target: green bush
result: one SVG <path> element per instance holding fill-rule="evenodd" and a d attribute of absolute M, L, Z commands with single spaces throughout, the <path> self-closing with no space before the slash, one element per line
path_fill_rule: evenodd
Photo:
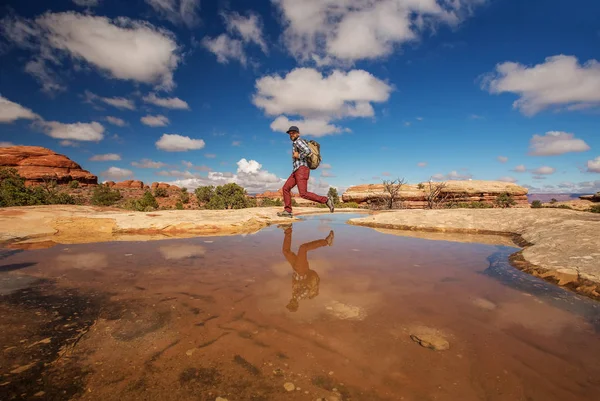
<path fill-rule="evenodd" d="M 283 201 L 279 198 L 275 199 L 267 198 L 263 198 L 261 201 L 261 207 L 268 207 L 283 206 Z"/>
<path fill-rule="evenodd" d="M 565 204 L 560 205 L 556 206 L 556 208 L 563 209 L 572 209 L 570 210 L 574 209 L 570 206 Z"/>
<path fill-rule="evenodd" d="M 157 197 L 168 197 L 168 193 L 166 188 L 156 188 L 154 192 L 154 196 Z"/>
<path fill-rule="evenodd" d="M 112 206 L 123 198 L 119 190 L 117 189 L 112 190 L 112 189 L 105 185 L 102 184 L 95 187 L 93 191 L 91 200 L 93 205 L 102 206 Z"/>
<path fill-rule="evenodd" d="M 74 189 L 80 188 L 79 187 L 79 181 L 75 180 L 74 180 L 69 183 L 69 188 Z"/>
<path fill-rule="evenodd" d="M 0 207 L 21 206 L 59 204 L 77 204 L 76 199 L 66 193 L 60 192 L 55 180 L 47 180 L 40 185 L 31 187 L 25 186 L 25 179 L 20 176 L 15 168 L 0 168 Z"/>
<path fill-rule="evenodd" d="M 139 199 L 130 199 L 125 206 L 125 208 L 136 211 L 153 211 L 157 209 L 159 205 L 155 198 L 150 191 L 146 191 L 143 196 Z"/>
<path fill-rule="evenodd" d="M 450 202 L 446 204 L 446 208 L 452 209 L 461 208 L 482 209 L 489 208 L 493 208 L 493 206 L 488 203 L 479 201 L 474 201 L 470 202 Z"/>
<path fill-rule="evenodd" d="M 361 207 L 358 203 L 354 202 L 343 202 L 345 203 L 340 203 L 336 205 L 336 207 L 341 208 L 361 208 Z"/>
<path fill-rule="evenodd" d="M 542 202 L 539 200 L 534 200 L 531 205 L 531 208 L 542 208 Z"/>
<path fill-rule="evenodd" d="M 550 200 L 551 205 L 552 204 L 553 204 L 557 203 L 557 199 L 553 198 Z"/>
<path fill-rule="evenodd" d="M 589 210 L 590 212 L 595 213 L 600 213 L 600 204 L 598 205 L 593 205 Z"/>
<path fill-rule="evenodd" d="M 513 198 L 511 194 L 507 193 L 502 193 L 497 197 L 495 201 L 495 205 L 502 208 L 509 208 L 514 205 L 516 204 L 516 202 Z"/>
<path fill-rule="evenodd" d="M 328 192 L 327 196 L 332 198 L 334 204 L 339 204 L 340 202 L 340 201 L 337 189 L 333 187 L 330 187 Z"/>
<path fill-rule="evenodd" d="M 180 201 L 178 201 L 175 206 L 177 210 L 184 210 L 183 203 Z"/>
<path fill-rule="evenodd" d="M 209 202 L 214 195 L 215 193 L 215 187 L 213 186 L 201 186 L 195 190 L 195 194 L 197 198 L 199 204 L 205 204 Z"/>
<path fill-rule="evenodd" d="M 419 190 L 423 190 L 425 189 L 425 185 L 423 183 L 419 183 L 417 186 L 417 187 Z"/>

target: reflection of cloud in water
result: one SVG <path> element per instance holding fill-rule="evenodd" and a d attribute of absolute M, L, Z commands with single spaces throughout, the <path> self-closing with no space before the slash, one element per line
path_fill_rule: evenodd
<path fill-rule="evenodd" d="M 201 257 L 205 255 L 206 251 L 204 247 L 200 245 L 186 244 L 175 244 L 171 245 L 167 245 L 159 247 L 159 250 L 165 259 L 172 260 L 176 260 L 180 259 Z"/>
<path fill-rule="evenodd" d="M 61 268 L 71 268 L 87 270 L 93 270 L 102 269 L 108 266 L 108 259 L 106 253 L 94 252 L 89 253 L 69 254 L 64 254 L 57 256 L 56 261 Z"/>

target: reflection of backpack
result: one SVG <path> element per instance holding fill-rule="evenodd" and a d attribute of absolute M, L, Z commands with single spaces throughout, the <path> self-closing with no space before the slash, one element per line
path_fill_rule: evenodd
<path fill-rule="evenodd" d="M 313 170 L 318 168 L 321 162 L 322 158 L 320 152 L 320 144 L 317 142 L 313 140 L 308 140 L 310 141 L 305 141 L 310 148 L 311 150 L 311 154 L 307 159 L 307 161 L 309 168 Z"/>

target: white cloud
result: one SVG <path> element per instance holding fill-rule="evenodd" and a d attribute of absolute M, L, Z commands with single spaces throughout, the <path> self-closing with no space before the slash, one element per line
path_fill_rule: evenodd
<path fill-rule="evenodd" d="M 336 177 L 336 175 L 327 170 L 323 170 L 321 174 L 322 177 Z"/>
<path fill-rule="evenodd" d="M 232 146 L 236 146 L 237 147 L 241 146 L 241 141 L 233 141 L 232 144 Z"/>
<path fill-rule="evenodd" d="M 429 164 L 426 162 L 420 162 L 416 165 L 419 167 L 425 167 Z"/>
<path fill-rule="evenodd" d="M 432 179 L 436 181 L 453 180 L 467 180 L 472 178 L 473 176 L 470 174 L 461 174 L 454 170 L 449 173 L 445 175 L 443 174 L 439 174 L 439 173 L 432 176 Z"/>
<path fill-rule="evenodd" d="M 416 120 L 421 121 L 425 120 L 421 117 L 416 117 Z"/>
<path fill-rule="evenodd" d="M 169 171 L 160 171 L 155 174 L 159 176 L 170 177 L 174 177 L 182 179 L 184 179 L 202 178 L 202 174 L 195 174 L 188 171 L 171 170 Z"/>
<path fill-rule="evenodd" d="M 99 122 L 83 123 L 79 122 L 75 123 L 66 124 L 54 121 L 45 121 L 37 123 L 47 135 L 53 138 L 66 140 L 81 141 L 93 141 L 98 142 L 104 138 L 104 128 Z"/>
<path fill-rule="evenodd" d="M 139 162 L 135 162 L 137 161 L 132 162 L 131 165 L 140 168 L 149 168 L 153 169 L 160 168 L 167 166 L 167 164 L 166 163 L 158 162 L 153 161 L 149 159 L 143 159 Z"/>
<path fill-rule="evenodd" d="M 470 119 L 475 120 L 481 120 L 485 119 L 484 117 L 476 114 L 471 114 L 469 117 Z"/>
<path fill-rule="evenodd" d="M 188 168 L 192 168 L 193 167 L 193 163 L 188 161 L 182 161 L 182 164 Z"/>
<path fill-rule="evenodd" d="M 17 146 L 11 142 L 2 141 L 1 143 L 0 141 L 0 147 L 8 147 Z"/>
<path fill-rule="evenodd" d="M 320 168 L 323 169 L 331 169 L 332 167 L 332 165 L 327 163 L 322 163 L 321 165 L 320 163 Z"/>
<path fill-rule="evenodd" d="M 596 106 L 600 106 L 600 62 L 591 59 L 581 66 L 575 56 L 558 55 L 546 58 L 544 63 L 529 67 L 515 62 L 505 62 L 497 65 L 495 72 L 486 75 L 482 82 L 482 88 L 493 94 L 498 94 L 508 92 L 516 94 L 521 97 L 513 103 L 513 107 L 520 110 L 524 114 L 530 116 L 548 108 L 562 106 L 567 106 L 567 109 L 574 110 Z"/>
<path fill-rule="evenodd" d="M 160 16 L 160 17 L 165 19 L 176 25 L 178 25 L 182 23 L 191 28 L 199 24 L 199 19 L 198 15 L 200 4 L 200 0 L 145 0 L 145 2 L 151 6 Z"/>
<path fill-rule="evenodd" d="M 112 154 L 107 154 L 95 155 L 88 160 L 93 161 L 117 161 L 121 160 L 121 156 L 117 154 L 111 153 Z"/>
<path fill-rule="evenodd" d="M 127 123 L 122 119 L 115 117 L 111 116 L 107 116 L 106 119 L 109 123 L 114 125 L 116 126 L 123 127 L 127 125 Z"/>
<path fill-rule="evenodd" d="M 285 179 L 277 177 L 276 175 L 263 169 L 261 164 L 254 160 L 248 160 L 244 158 L 237 162 L 238 167 L 236 173 L 222 172 L 208 172 L 206 177 L 196 174 L 194 178 L 190 178 L 178 180 L 170 183 L 179 186 L 194 189 L 200 186 L 213 185 L 223 185 L 229 183 L 236 183 L 244 188 L 251 194 L 278 190 L 283 186 Z M 311 180 L 309 188 L 318 188 L 323 185 L 321 181 Z M 170 174 L 175 174 L 175 172 L 170 172 Z M 182 174 L 188 173 L 194 175 L 191 173 L 187 172 Z"/>
<path fill-rule="evenodd" d="M 600 173 L 600 156 L 592 160 L 589 160 L 587 163 L 587 171 L 590 172 Z"/>
<path fill-rule="evenodd" d="M 555 168 L 547 166 L 543 166 L 532 171 L 532 173 L 539 176 L 542 175 L 549 175 L 553 174 L 556 170 Z"/>
<path fill-rule="evenodd" d="M 206 159 L 207 158 L 211 158 L 212 159 L 216 158 L 216 155 L 214 154 L 205 154 Z"/>
<path fill-rule="evenodd" d="M 243 44 L 241 40 L 232 38 L 226 34 L 222 34 L 214 38 L 206 37 L 202 40 L 202 45 L 217 56 L 217 60 L 219 63 L 226 64 L 231 60 L 238 60 L 244 67 L 247 63 L 247 58 L 243 48 Z"/>
<path fill-rule="evenodd" d="M 393 88 L 364 70 L 354 70 L 347 72 L 336 70 L 327 76 L 323 76 L 318 70 L 307 68 L 297 68 L 290 72 L 284 78 L 278 75 L 264 76 L 256 81 L 256 91 L 252 100 L 255 105 L 270 116 L 279 116 L 270 127 L 274 130 L 285 132 L 289 126 L 283 128 L 288 122 L 293 123 L 285 115 L 304 117 L 304 121 L 297 121 L 311 128 L 305 129 L 299 125 L 301 132 L 318 136 L 342 132 L 343 128 L 330 124 L 330 121 L 347 117 L 372 117 L 375 113 L 371 103 L 387 101 Z"/>
<path fill-rule="evenodd" d="M 561 193 L 577 193 L 592 194 L 600 191 L 600 179 L 595 181 L 573 182 L 562 182 L 558 184 L 558 190 L 554 189 L 551 189 L 551 186 L 537 187 L 536 186 L 524 185 L 523 186 L 529 189 L 529 193 L 546 193 L 550 192 L 552 193 L 556 192 Z"/>
<path fill-rule="evenodd" d="M 109 169 L 100 173 L 101 176 L 111 179 L 122 179 L 127 178 L 133 176 L 133 172 L 131 170 L 119 168 L 117 167 L 110 167 Z"/>
<path fill-rule="evenodd" d="M 429 31 L 433 32 L 438 25 L 455 27 L 470 14 L 475 6 L 485 2 L 485 0 L 347 0 L 271 0 L 279 9 L 285 30 L 283 38 L 285 44 L 292 55 L 301 61 L 315 60 L 319 63 L 331 64 L 337 61 L 349 63 L 363 59 L 374 59 L 390 55 L 395 48 L 405 43 L 417 41 L 421 35 Z"/>
<path fill-rule="evenodd" d="M 508 157 L 504 156 L 499 156 L 498 155 L 497 160 L 502 163 L 506 163 L 508 161 Z"/>
<path fill-rule="evenodd" d="M 543 135 L 534 135 L 530 142 L 530 155 L 539 156 L 544 156 L 559 155 L 571 152 L 583 152 L 591 149 L 583 140 L 574 138 L 574 134 L 570 133 L 554 131 L 550 131 Z"/>
<path fill-rule="evenodd" d="M 498 179 L 498 181 L 500 181 L 512 183 L 516 183 L 518 180 L 512 177 L 508 176 L 505 176 Z"/>
<path fill-rule="evenodd" d="M 171 109 L 181 109 L 188 110 L 190 109 L 188 103 L 176 97 L 172 98 L 161 98 L 157 97 L 155 93 L 151 93 L 148 95 L 143 97 L 144 102 Z"/>
<path fill-rule="evenodd" d="M 165 259 L 170 260 L 191 259 L 201 257 L 205 255 L 206 251 L 204 247 L 200 245 L 188 244 L 171 244 L 167 245 L 161 246 L 158 249 Z"/>
<path fill-rule="evenodd" d="M 11 123 L 19 119 L 26 119 L 33 120 L 41 118 L 29 109 L 11 101 L 5 98 L 0 95 L 0 123 Z"/>
<path fill-rule="evenodd" d="M 512 171 L 517 172 L 521 172 L 519 173 L 525 172 L 527 171 L 526 166 L 521 164 L 521 165 L 516 166 Z"/>
<path fill-rule="evenodd" d="M 135 102 L 129 99 L 124 98 L 120 97 L 111 97 L 113 98 L 102 97 L 91 92 L 86 90 L 83 96 L 85 98 L 85 102 L 88 103 L 94 104 L 95 101 L 100 101 L 104 103 L 112 106 L 119 109 L 135 110 L 136 108 Z"/>
<path fill-rule="evenodd" d="M 153 115 L 148 115 L 141 118 L 140 121 L 144 124 L 148 126 L 155 127 L 163 127 L 169 124 L 170 123 L 169 119 L 165 116 L 161 115 L 151 116 Z"/>
<path fill-rule="evenodd" d="M 53 96 L 57 93 L 65 91 L 67 88 L 62 82 L 63 80 L 47 65 L 45 60 L 39 57 L 36 57 L 26 63 L 24 71 L 33 76 L 42 86 L 42 91 L 52 96 Z"/>
<path fill-rule="evenodd" d="M 17 46 L 32 51 L 33 55 L 27 70 L 43 82 L 46 91 L 53 87 L 62 87 L 52 80 L 55 75 L 49 64 L 59 67 L 68 60 L 73 62 L 75 67 L 79 67 L 78 63 L 83 62 L 98 69 L 102 73 L 115 79 L 128 80 L 149 84 L 168 90 L 174 88 L 173 73 L 181 59 L 175 37 L 171 32 L 155 27 L 146 21 L 135 21 L 125 17 L 119 17 L 112 20 L 106 17 L 80 14 L 75 12 L 52 13 L 48 12 L 33 20 L 19 19 L 12 17 L 7 17 L 2 20 L 4 36 Z"/>
<path fill-rule="evenodd" d="M 163 134 L 161 138 L 156 142 L 156 147 L 159 149 L 172 152 L 194 150 L 196 150 L 204 148 L 205 144 L 204 140 L 200 139 L 193 139 L 189 137 L 176 134 Z"/>
<path fill-rule="evenodd" d="M 284 116 L 279 116 L 271 123 L 270 127 L 273 131 L 280 132 L 286 132 L 290 126 L 298 126 L 302 135 L 318 137 L 344 132 L 344 131 L 348 132 L 349 130 L 331 124 L 324 120 L 315 119 L 291 120 Z"/>
<path fill-rule="evenodd" d="M 242 38 L 243 42 L 248 43 L 253 43 L 259 46 L 264 53 L 267 53 L 268 49 L 262 32 L 263 28 L 261 17 L 255 13 L 251 13 L 247 16 L 243 16 L 236 12 L 223 15 L 228 31 L 233 34 L 236 34 Z"/>
<path fill-rule="evenodd" d="M 101 0 L 72 0 L 74 4 L 75 4 L 81 7 L 95 7 L 99 5 Z"/>
<path fill-rule="evenodd" d="M 391 176 L 391 173 L 387 172 L 382 172 L 381 175 L 384 176 Z"/>
<path fill-rule="evenodd" d="M 59 145 L 65 147 L 78 147 L 79 145 L 78 143 L 71 140 L 63 140 L 59 142 Z"/>

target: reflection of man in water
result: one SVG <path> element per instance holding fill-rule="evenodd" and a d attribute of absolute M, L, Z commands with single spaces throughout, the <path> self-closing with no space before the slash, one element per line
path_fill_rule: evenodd
<path fill-rule="evenodd" d="M 316 272 L 310 269 L 307 257 L 308 251 L 317 249 L 324 246 L 333 246 L 334 232 L 330 231 L 329 235 L 324 239 L 314 241 L 302 244 L 299 248 L 297 254 L 291 251 L 292 235 L 292 224 L 287 225 L 282 225 L 279 227 L 284 228 L 284 239 L 282 248 L 282 252 L 293 269 L 292 280 L 292 297 L 286 308 L 292 312 L 297 312 L 299 305 L 299 301 L 303 299 L 312 299 L 318 295 L 320 278 Z"/>

